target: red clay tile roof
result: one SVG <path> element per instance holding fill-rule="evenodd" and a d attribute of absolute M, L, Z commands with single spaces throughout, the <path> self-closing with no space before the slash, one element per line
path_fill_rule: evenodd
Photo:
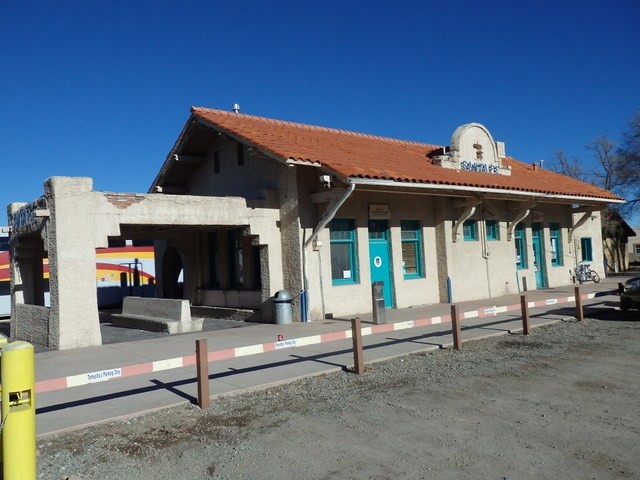
<path fill-rule="evenodd" d="M 512 167 L 512 176 L 449 169 L 434 165 L 428 155 L 443 146 L 405 141 L 322 127 L 307 125 L 212 109 L 193 107 L 192 114 L 199 119 L 216 125 L 225 131 L 284 160 L 318 162 L 324 167 L 346 178 L 382 179 L 403 182 L 463 186 L 521 191 L 557 195 L 566 195 L 620 201 L 620 197 L 608 191 L 544 169 L 534 169 L 531 165 L 509 158 L 504 159 L 503 165 Z"/>

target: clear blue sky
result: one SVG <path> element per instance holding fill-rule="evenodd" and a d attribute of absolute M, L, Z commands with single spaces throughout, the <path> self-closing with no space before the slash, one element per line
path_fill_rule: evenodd
<path fill-rule="evenodd" d="M 508 154 L 523 161 L 552 160 L 556 148 L 585 159 L 590 155 L 583 146 L 602 133 L 617 139 L 631 116 L 640 108 L 640 4 L 637 0 L 575 1 L 325 1 L 75 1 L 0 2 L 0 159 L 0 224 L 6 224 L 5 206 L 12 201 L 30 201 L 42 195 L 42 181 L 53 175 L 93 177 L 96 190 L 146 192 L 188 117 L 191 105 L 227 109 L 239 102 L 244 113 L 418 141 L 447 145 L 455 127 L 477 121 L 487 126 L 496 140 L 505 141 Z"/>

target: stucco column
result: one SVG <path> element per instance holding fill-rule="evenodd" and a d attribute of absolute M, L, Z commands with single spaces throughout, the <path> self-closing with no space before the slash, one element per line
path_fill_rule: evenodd
<path fill-rule="evenodd" d="M 297 173 L 296 168 L 286 168 L 280 178 L 280 229 L 282 249 L 282 266 L 284 287 L 295 299 L 302 288 L 302 265 L 301 250 L 302 246 L 300 237 L 301 231 L 298 200 Z M 299 301 L 294 303 L 293 314 L 294 321 L 301 321 L 301 311 Z"/>
<path fill-rule="evenodd" d="M 102 345 L 97 304 L 95 258 L 94 229 L 92 212 L 92 179 L 85 178 L 52 177 L 45 182 L 45 194 L 48 200 L 50 215 L 48 226 L 48 248 L 50 272 L 51 315 L 50 330 L 50 343 L 53 348 L 63 349 Z"/>
<path fill-rule="evenodd" d="M 436 250 L 439 294 L 440 302 L 444 303 L 448 302 L 448 287 L 447 280 L 449 276 L 449 265 L 448 265 L 450 254 L 449 244 L 451 241 L 451 229 L 447 227 L 448 200 L 443 197 L 438 197 L 433 201 L 434 209 L 434 219 L 436 235 Z"/>

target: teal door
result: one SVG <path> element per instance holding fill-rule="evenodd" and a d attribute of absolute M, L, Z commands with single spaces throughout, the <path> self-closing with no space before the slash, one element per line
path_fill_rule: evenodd
<path fill-rule="evenodd" d="M 371 276 L 371 282 L 382 281 L 384 284 L 383 293 L 385 301 L 385 307 L 393 307 L 391 272 L 391 265 L 389 251 L 389 237 L 387 221 L 381 220 L 370 220 L 368 225 L 369 231 L 369 245 Z"/>
<path fill-rule="evenodd" d="M 536 288 L 541 288 L 546 287 L 546 274 L 544 252 L 544 245 L 542 228 L 542 224 L 535 221 L 532 225 L 532 237 L 534 257 L 534 264 L 536 284 Z"/>

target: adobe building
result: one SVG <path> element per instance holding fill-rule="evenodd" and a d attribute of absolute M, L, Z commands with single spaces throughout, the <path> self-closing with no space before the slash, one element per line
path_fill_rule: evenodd
<path fill-rule="evenodd" d="M 12 336 L 59 349 L 101 344 L 95 289 L 95 248 L 107 246 L 110 238 L 154 238 L 156 247 L 157 297 L 187 299 L 192 306 L 253 310 L 255 320 L 272 322 L 272 296 L 284 288 L 293 294 L 296 321 L 313 321 L 371 311 L 371 282 L 383 281 L 385 306 L 392 308 L 495 297 L 533 289 L 571 284 L 575 265 L 584 260 L 604 276 L 600 212 L 609 203 L 623 203 L 623 199 L 607 191 L 508 157 L 503 143 L 495 141 L 485 127 L 474 122 L 455 129 L 448 147 L 410 142 L 211 109 L 195 108 L 146 195 L 93 191 L 90 178 L 53 177 L 45 182 L 45 195 L 31 203 L 9 205 L 12 286 Z M 49 256 L 51 307 L 44 306 L 41 276 L 42 258 Z"/>

